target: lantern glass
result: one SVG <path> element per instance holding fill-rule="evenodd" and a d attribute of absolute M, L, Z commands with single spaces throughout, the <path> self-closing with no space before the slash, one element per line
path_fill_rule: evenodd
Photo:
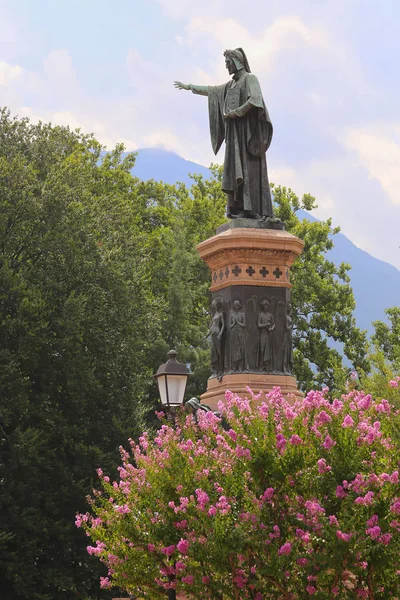
<path fill-rule="evenodd" d="M 181 405 L 183 402 L 188 376 L 187 374 L 162 374 L 157 379 L 161 401 L 163 405 L 176 406 Z"/>

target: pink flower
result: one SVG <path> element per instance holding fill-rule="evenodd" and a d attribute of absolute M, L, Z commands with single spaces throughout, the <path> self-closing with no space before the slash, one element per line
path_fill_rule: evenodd
<path fill-rule="evenodd" d="M 105 589 L 111 588 L 111 582 L 108 577 L 100 577 L 100 588 Z"/>
<path fill-rule="evenodd" d="M 330 436 L 331 435 L 326 435 L 325 439 L 323 443 L 323 447 L 327 450 L 331 449 L 336 443 L 337 442 L 334 442 Z"/>
<path fill-rule="evenodd" d="M 358 496 L 355 500 L 355 504 L 360 505 L 365 505 L 367 506 L 373 504 L 374 492 L 370 491 L 366 493 L 364 497 Z"/>
<path fill-rule="evenodd" d="M 308 585 L 306 588 L 307 593 L 311 595 L 315 594 L 316 590 L 317 591 L 315 587 L 311 585 Z"/>
<path fill-rule="evenodd" d="M 342 532 L 339 529 L 338 531 L 337 529 L 336 534 L 338 538 L 339 539 L 346 542 L 349 542 L 352 536 L 352 535 L 350 532 L 349 534 Z"/>
<path fill-rule="evenodd" d="M 313 501 L 306 501 L 305 506 L 306 508 L 312 515 L 323 514 L 325 513 L 325 509 L 316 501 L 315 500 Z"/>
<path fill-rule="evenodd" d="M 75 519 L 75 523 L 76 527 L 80 528 L 82 526 L 83 520 L 81 515 L 77 514 Z"/>
<path fill-rule="evenodd" d="M 331 515 L 329 517 L 329 522 L 331 526 L 335 526 L 338 527 L 339 525 L 339 523 L 336 517 L 337 516 Z"/>
<path fill-rule="evenodd" d="M 283 434 L 279 433 L 276 436 L 276 448 L 281 451 L 283 452 L 286 446 L 286 439 Z"/>
<path fill-rule="evenodd" d="M 232 429 L 231 428 L 228 432 L 229 437 L 234 441 L 236 441 L 237 437 L 237 433 Z"/>
<path fill-rule="evenodd" d="M 170 556 L 174 553 L 175 549 L 175 545 L 170 545 L 170 546 L 162 548 L 161 552 L 164 554 L 168 555 L 166 556 Z"/>
<path fill-rule="evenodd" d="M 368 527 L 372 527 L 376 525 L 377 525 L 378 521 L 379 520 L 378 515 L 374 514 L 371 518 L 367 520 L 367 525 Z"/>
<path fill-rule="evenodd" d="M 318 472 L 321 474 L 331 471 L 331 467 L 328 465 L 327 464 L 325 459 L 323 458 L 322 458 L 317 461 L 318 466 Z"/>
<path fill-rule="evenodd" d="M 370 536 L 373 540 L 377 539 L 380 535 L 381 533 L 381 529 L 379 526 L 375 526 L 366 530 L 366 534 Z"/>
<path fill-rule="evenodd" d="M 325 411 L 323 409 L 316 417 L 316 421 L 317 421 L 321 424 L 327 423 L 332 421 L 332 419 L 330 415 Z"/>
<path fill-rule="evenodd" d="M 154 552 L 155 550 L 155 545 L 151 543 L 149 543 L 147 547 L 150 552 Z"/>
<path fill-rule="evenodd" d="M 389 544 L 392 537 L 392 534 L 388 533 L 384 534 L 383 534 L 380 536 L 378 541 L 384 545 L 388 545 Z"/>
<path fill-rule="evenodd" d="M 389 384 L 392 388 L 398 388 L 398 381 L 396 380 L 391 380 L 390 379 Z"/>
<path fill-rule="evenodd" d="M 186 568 L 186 564 L 182 561 L 178 560 L 176 563 L 175 567 L 177 574 L 180 571 L 185 569 Z"/>
<path fill-rule="evenodd" d="M 353 426 L 354 424 L 354 422 L 351 416 L 350 415 L 346 415 L 343 421 L 342 426 L 344 428 L 348 428 Z"/>
<path fill-rule="evenodd" d="M 339 498 L 343 498 L 347 497 L 348 494 L 345 491 L 343 487 L 339 485 L 336 489 L 336 496 Z"/>
<path fill-rule="evenodd" d="M 190 545 L 188 540 L 182 539 L 178 542 L 177 547 L 178 551 L 182 554 L 187 554 L 188 550 Z"/>
<path fill-rule="evenodd" d="M 210 502 L 209 496 L 208 496 L 206 492 L 200 489 L 196 489 L 196 493 L 198 504 L 202 507 L 204 507 L 204 505 Z"/>
<path fill-rule="evenodd" d="M 292 445 L 300 445 L 302 444 L 302 440 L 298 435 L 294 434 L 295 435 L 292 435 L 289 441 Z"/>
<path fill-rule="evenodd" d="M 183 582 L 181 583 L 186 583 L 190 585 L 193 584 L 194 580 L 194 576 L 192 575 L 188 575 L 183 577 L 182 577 L 181 581 Z"/>
<path fill-rule="evenodd" d="M 285 555 L 289 555 L 291 551 L 292 547 L 290 542 L 287 542 L 281 546 L 278 551 L 278 554 L 279 556 L 284 554 Z"/>
<path fill-rule="evenodd" d="M 273 497 L 274 493 L 274 488 L 267 488 L 264 493 L 262 497 L 262 499 L 264 502 L 269 500 Z"/>
<path fill-rule="evenodd" d="M 390 508 L 391 512 L 393 512 L 396 514 L 400 515 L 400 498 L 396 498 L 392 504 Z"/>
<path fill-rule="evenodd" d="M 211 581 L 209 576 L 203 576 L 202 579 L 202 583 L 207 585 L 207 584 L 211 583 L 209 582 Z"/>

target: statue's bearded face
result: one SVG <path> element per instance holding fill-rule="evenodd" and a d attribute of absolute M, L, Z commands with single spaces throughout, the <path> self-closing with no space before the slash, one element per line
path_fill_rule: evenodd
<path fill-rule="evenodd" d="M 234 74 L 236 71 L 237 70 L 235 65 L 232 59 L 228 57 L 226 57 L 225 60 L 225 64 L 229 74 Z"/>

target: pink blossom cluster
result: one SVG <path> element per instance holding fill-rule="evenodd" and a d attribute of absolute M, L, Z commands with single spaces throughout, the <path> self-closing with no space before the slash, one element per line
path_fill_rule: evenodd
<path fill-rule="evenodd" d="M 164 422 L 154 437 L 144 432 L 137 442 L 130 440 L 130 453 L 120 448 L 122 461 L 118 481 L 112 481 L 98 469 L 101 487 L 90 501 L 92 513 L 77 515 L 76 522 L 95 542 L 86 550 L 107 565 L 109 575 L 101 580 L 102 587 L 119 586 L 136 595 L 157 594 L 160 588 L 175 589 L 190 598 L 216 599 L 221 596 L 257 600 L 282 599 L 299 600 L 307 597 L 345 599 L 350 598 L 399 599 L 400 549 L 400 481 L 399 476 L 400 412 L 387 400 L 374 401 L 371 396 L 355 389 L 338 399 L 330 400 L 327 389 L 309 392 L 304 399 L 283 397 L 278 388 L 266 395 L 249 393 L 246 399 L 229 392 L 219 405 L 220 417 L 208 412 L 199 412 L 198 423 L 182 409 L 175 429 Z M 230 427 L 222 428 L 222 418 Z"/>

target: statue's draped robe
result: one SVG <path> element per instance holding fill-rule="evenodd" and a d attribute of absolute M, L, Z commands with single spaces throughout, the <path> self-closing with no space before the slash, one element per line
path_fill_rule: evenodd
<path fill-rule="evenodd" d="M 242 70 L 237 77 L 224 85 L 208 87 L 209 116 L 212 147 L 216 155 L 224 140 L 226 144 L 222 188 L 227 194 L 227 212 L 234 215 L 244 210 L 252 215 L 273 216 L 273 211 L 267 171 L 266 152 L 271 142 L 273 130 L 258 80 L 255 75 Z M 233 119 L 223 118 L 230 110 L 236 110 L 238 115 L 244 114 Z"/>

